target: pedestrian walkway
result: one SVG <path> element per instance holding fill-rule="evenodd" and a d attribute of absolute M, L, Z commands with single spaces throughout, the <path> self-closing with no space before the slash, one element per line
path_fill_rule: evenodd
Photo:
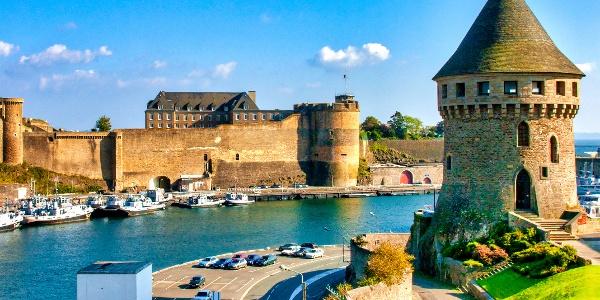
<path fill-rule="evenodd" d="M 574 241 L 565 241 L 561 243 L 564 245 L 569 245 L 575 248 L 580 256 L 591 260 L 593 265 L 600 265 L 600 234 L 594 234 L 592 235 L 588 235 L 580 236 L 580 240 Z"/>
<path fill-rule="evenodd" d="M 455 287 L 439 281 L 431 277 L 415 272 L 413 275 L 413 292 L 414 298 L 418 299 L 429 300 L 438 299 L 442 300 L 459 299 L 473 299 L 471 295 L 464 293 Z"/>

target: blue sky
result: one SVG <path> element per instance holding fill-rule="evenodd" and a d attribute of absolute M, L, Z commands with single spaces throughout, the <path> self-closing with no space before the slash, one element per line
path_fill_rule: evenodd
<path fill-rule="evenodd" d="M 133 1 L 126 3 L 119 1 L 3 1 L 0 6 L 0 97 L 22 97 L 26 99 L 25 115 L 48 120 L 57 127 L 80 130 L 90 129 L 99 115 L 105 114 L 111 117 L 115 128 L 135 128 L 143 126 L 145 104 L 160 91 L 256 91 L 260 108 L 290 109 L 294 103 L 310 101 L 332 101 L 335 94 L 344 91 L 343 73 L 349 73 L 349 88 L 361 102 L 362 118 L 372 115 L 385 120 L 396 110 L 421 118 L 428 125 L 440 120 L 436 107 L 435 84 L 431 79 L 455 50 L 484 4 L 485 0 L 285 1 Z M 561 50 L 577 64 L 582 64 L 587 74 L 582 87 L 582 106 L 575 123 L 577 132 L 597 132 L 600 87 L 600 18 L 600 0 L 563 1 L 559 0 L 528 0 L 529 4 Z"/>

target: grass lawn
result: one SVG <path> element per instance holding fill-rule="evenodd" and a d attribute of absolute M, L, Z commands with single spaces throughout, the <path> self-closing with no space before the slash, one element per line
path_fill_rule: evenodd
<path fill-rule="evenodd" d="M 528 278 L 517 273 L 510 269 L 506 269 L 506 270 L 485 279 L 478 280 L 477 283 L 487 291 L 490 295 L 496 299 L 505 299 L 531 287 L 542 280 L 540 279 L 534 279 Z"/>
<path fill-rule="evenodd" d="M 510 297 L 511 300 L 530 299 L 600 299 L 600 266 L 586 266 L 567 271 L 544 279 L 535 285 Z"/>

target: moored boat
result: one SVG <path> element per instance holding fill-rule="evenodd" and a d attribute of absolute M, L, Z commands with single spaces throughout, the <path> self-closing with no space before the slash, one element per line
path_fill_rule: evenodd
<path fill-rule="evenodd" d="M 7 213 L 1 213 L 0 216 L 0 232 L 12 231 L 19 227 L 23 219 L 23 216 L 17 213 L 14 213 L 11 212 Z"/>
<path fill-rule="evenodd" d="M 198 196 L 193 196 L 189 197 L 187 201 L 183 203 L 179 203 L 178 207 L 189 208 L 204 208 L 217 207 L 223 205 L 226 201 L 222 199 L 212 199 L 210 198 L 206 195 L 196 195 Z"/>
<path fill-rule="evenodd" d="M 93 209 L 85 205 L 73 205 L 68 198 L 60 196 L 46 203 L 45 207 L 37 210 L 32 214 L 28 214 L 24 215 L 21 224 L 25 226 L 50 225 L 82 221 L 89 219 Z"/>
<path fill-rule="evenodd" d="M 141 195 L 130 195 L 125 202 L 121 209 L 129 216 L 134 216 L 152 213 L 156 212 L 154 211 L 165 209 L 165 203 L 154 203 L 151 199 Z"/>
<path fill-rule="evenodd" d="M 227 193 L 226 196 L 224 204 L 227 206 L 242 206 L 250 204 L 256 202 L 253 200 L 249 200 L 247 195 L 242 193 Z"/>
<path fill-rule="evenodd" d="M 101 195 L 92 195 L 87 198 L 86 203 L 89 206 L 95 209 L 98 208 L 105 206 L 106 206 L 106 199 Z"/>

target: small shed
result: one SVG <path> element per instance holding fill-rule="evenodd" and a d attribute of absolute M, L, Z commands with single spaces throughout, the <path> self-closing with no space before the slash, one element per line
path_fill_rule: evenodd
<path fill-rule="evenodd" d="M 103 299 L 120 300 L 150 300 L 152 297 L 152 264 L 148 262 L 130 261 L 104 261 L 94 263 L 78 271 L 77 276 L 77 300 L 99 300 Z"/>

